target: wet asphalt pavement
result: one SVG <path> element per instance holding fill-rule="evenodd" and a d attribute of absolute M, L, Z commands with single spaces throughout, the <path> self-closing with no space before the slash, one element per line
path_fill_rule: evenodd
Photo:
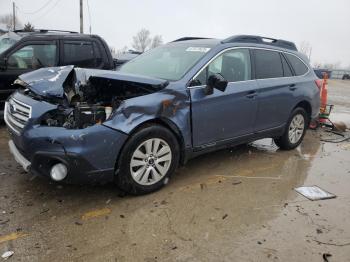
<path fill-rule="evenodd" d="M 59 184 L 24 173 L 9 153 L 7 144 L 8 138 L 4 125 L 0 129 L 0 255 L 9 250 L 16 252 L 8 261 L 323 261 L 323 254 L 332 254 L 328 261 L 350 261 L 350 141 L 337 144 L 320 142 L 320 138 L 326 135 L 321 131 L 309 131 L 300 147 L 292 151 L 281 151 L 268 139 L 199 157 L 180 168 L 167 186 L 156 193 L 141 197 L 123 196 L 113 185 L 99 186 L 78 186 Z M 329 90 L 331 103 L 336 105 L 334 117 L 345 122 L 350 120 L 350 81 L 330 81 Z M 316 185 L 338 196 L 334 200 L 310 201 L 292 190 L 301 185 Z"/>

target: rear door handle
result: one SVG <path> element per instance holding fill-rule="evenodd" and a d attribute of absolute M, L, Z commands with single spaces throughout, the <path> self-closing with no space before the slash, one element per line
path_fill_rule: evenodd
<path fill-rule="evenodd" d="M 255 91 L 250 91 L 246 96 L 246 97 L 251 99 L 252 98 L 256 97 L 257 96 L 257 92 Z"/>
<path fill-rule="evenodd" d="M 289 89 L 292 91 L 296 90 L 297 88 L 298 87 L 294 84 L 290 84 L 292 85 L 289 85 Z"/>

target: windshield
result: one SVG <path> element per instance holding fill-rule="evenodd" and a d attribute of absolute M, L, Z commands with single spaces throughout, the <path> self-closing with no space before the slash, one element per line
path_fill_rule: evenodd
<path fill-rule="evenodd" d="M 19 39 L 19 37 L 17 36 L 11 36 L 10 32 L 1 36 L 0 37 L 0 54 L 2 53 L 16 43 Z"/>
<path fill-rule="evenodd" d="M 211 48 L 205 47 L 193 47 L 181 45 L 166 45 L 151 50 L 139 56 L 120 67 L 119 71 L 122 72 L 141 75 L 163 79 L 171 81 L 175 81 L 181 79 L 187 71 L 199 61 Z"/>

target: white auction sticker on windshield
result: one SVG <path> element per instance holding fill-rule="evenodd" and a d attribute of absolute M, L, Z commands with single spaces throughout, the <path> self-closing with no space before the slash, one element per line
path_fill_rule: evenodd
<path fill-rule="evenodd" d="M 211 48 L 203 47 L 189 47 L 185 50 L 188 52 L 200 52 L 205 53 L 209 51 L 210 49 Z"/>

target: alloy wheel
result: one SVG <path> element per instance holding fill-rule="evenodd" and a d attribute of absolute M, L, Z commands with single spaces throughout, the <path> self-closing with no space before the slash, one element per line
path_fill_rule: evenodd
<path fill-rule="evenodd" d="M 293 118 L 291 122 L 289 127 L 288 136 L 290 143 L 294 144 L 298 143 L 301 138 L 303 135 L 305 127 L 305 120 L 303 115 L 301 114 L 296 114 Z"/>
<path fill-rule="evenodd" d="M 171 164 L 172 158 L 172 154 L 171 149 L 167 142 L 162 139 L 158 138 L 153 138 L 147 140 L 143 142 L 137 147 L 132 156 L 130 163 L 130 170 L 132 177 L 138 184 L 143 185 L 151 185 L 156 183 L 160 181 L 167 173 Z"/>

